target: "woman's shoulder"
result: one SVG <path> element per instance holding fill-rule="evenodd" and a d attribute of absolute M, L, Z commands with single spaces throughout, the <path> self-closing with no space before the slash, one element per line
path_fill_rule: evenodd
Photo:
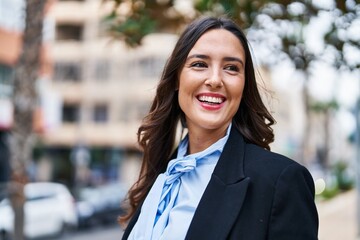
<path fill-rule="evenodd" d="M 262 176 L 269 178 L 276 179 L 283 173 L 288 171 L 303 172 L 303 174 L 310 175 L 307 169 L 300 163 L 284 155 L 264 149 L 256 145 L 252 144 L 246 144 L 245 156 L 244 163 L 244 168 L 247 173 L 251 175 L 255 175 Z"/>
<path fill-rule="evenodd" d="M 282 154 L 265 149 L 257 145 L 249 143 L 246 143 L 245 145 L 245 149 L 246 153 L 249 157 L 253 157 L 258 159 L 261 160 L 273 161 L 274 160 L 279 161 L 283 164 L 291 164 L 295 162 L 297 162 L 296 161 Z"/>

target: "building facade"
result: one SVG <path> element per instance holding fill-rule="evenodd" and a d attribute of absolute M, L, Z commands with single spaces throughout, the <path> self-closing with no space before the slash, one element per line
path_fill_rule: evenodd
<path fill-rule="evenodd" d="M 141 158 L 141 154 L 137 146 L 137 130 L 142 119 L 148 110 L 162 69 L 176 41 L 177 36 L 165 34 L 156 34 L 146 37 L 141 47 L 130 49 L 120 40 L 116 40 L 109 36 L 103 24 L 103 18 L 112 8 L 112 4 L 99 0 L 52 0 L 44 18 L 43 43 L 41 71 L 37 83 L 39 106 L 37 129 L 38 137 L 29 169 L 30 179 L 36 181 L 52 181 L 63 182 L 72 189 L 77 187 L 102 184 L 114 181 L 120 181 L 130 185 L 137 177 Z M 25 8 L 25 0 L 0 0 L 0 110 L 1 156 L 7 158 L 6 139 L 13 121 L 11 98 L 12 92 L 12 77 L 21 49 L 21 39 L 25 24 L 24 16 Z"/>
<path fill-rule="evenodd" d="M 53 63 L 53 74 L 47 88 L 52 90 L 48 99 L 55 104 L 47 108 L 58 109 L 49 114 L 54 120 L 48 122 L 50 126 L 45 126 L 41 139 L 41 143 L 45 148 L 45 153 L 39 161 L 39 171 L 42 178 L 51 178 L 65 182 L 69 185 L 96 185 L 118 180 L 130 184 L 137 178 L 141 155 L 137 145 L 137 131 L 142 119 L 148 111 L 163 67 L 176 41 L 176 36 L 164 34 L 152 35 L 145 38 L 142 46 L 132 49 L 124 45 L 122 41 L 113 39 L 106 31 L 106 27 L 102 24 L 104 16 L 112 9 L 112 4 L 99 0 L 67 1 L 58 0 L 49 11 L 49 20 L 54 26 L 54 39 L 51 44 L 50 53 Z"/>

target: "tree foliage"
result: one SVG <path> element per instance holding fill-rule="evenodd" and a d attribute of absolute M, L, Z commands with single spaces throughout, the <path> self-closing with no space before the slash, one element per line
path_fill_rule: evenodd
<path fill-rule="evenodd" d="M 132 47 L 140 45 L 142 38 L 148 34 L 154 32 L 164 31 L 177 28 L 185 18 L 183 16 L 174 10 L 174 1 L 156 1 L 146 0 L 142 1 L 136 0 L 113 0 L 114 5 L 113 11 L 104 19 L 104 23 L 108 26 L 110 34 L 111 34 L 116 38 L 120 38 L 124 40 L 126 44 Z"/>
<path fill-rule="evenodd" d="M 336 53 L 336 58 L 334 64 L 337 68 L 343 67 L 347 68 L 352 71 L 360 68 L 360 60 L 352 61 L 345 56 L 348 51 L 356 51 L 359 55 L 360 43 L 360 39 L 359 35 L 360 27 L 360 0 L 352 1 L 348 0 L 346 1 L 335 1 L 337 7 L 332 11 L 333 19 L 331 24 L 331 28 L 325 36 L 325 40 L 328 44 L 329 47 L 334 49 Z M 357 29 L 357 34 L 354 34 L 354 28 Z"/>
<path fill-rule="evenodd" d="M 231 17 L 235 21 L 244 29 L 249 28 L 253 23 L 258 15 L 265 6 L 271 2 L 275 2 L 287 6 L 292 1 L 282 0 L 271 1 L 267 0 L 201 0 L 188 1 L 168 0 L 111 0 L 114 4 L 113 11 L 104 19 L 104 23 L 108 25 L 109 31 L 113 36 L 123 39 L 130 46 L 137 46 L 141 43 L 141 39 L 148 34 L 154 32 L 177 32 L 187 23 L 200 15 L 208 15 L 217 16 L 226 15 Z"/>

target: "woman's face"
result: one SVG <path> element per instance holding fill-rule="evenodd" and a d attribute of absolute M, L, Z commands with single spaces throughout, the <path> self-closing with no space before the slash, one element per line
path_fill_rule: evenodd
<path fill-rule="evenodd" d="M 243 47 L 237 37 L 230 32 L 224 29 L 214 29 L 207 32 L 202 35 L 191 50 L 179 75 L 179 104 L 186 117 L 186 121 L 189 131 L 196 130 L 223 130 L 225 131 L 239 107 L 245 83 L 245 55 Z"/>

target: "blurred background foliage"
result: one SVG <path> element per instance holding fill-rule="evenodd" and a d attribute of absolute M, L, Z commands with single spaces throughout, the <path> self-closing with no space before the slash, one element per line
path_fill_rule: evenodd
<path fill-rule="evenodd" d="M 344 161 L 339 161 L 337 162 L 331 166 L 331 170 L 328 176 L 332 179 L 327 179 L 327 183 L 324 189 L 317 197 L 320 199 L 326 199 L 324 200 L 330 199 L 334 197 L 338 194 L 342 192 L 347 191 L 353 188 L 355 184 L 355 180 L 351 174 L 349 174 L 349 168 L 348 164 Z"/>

